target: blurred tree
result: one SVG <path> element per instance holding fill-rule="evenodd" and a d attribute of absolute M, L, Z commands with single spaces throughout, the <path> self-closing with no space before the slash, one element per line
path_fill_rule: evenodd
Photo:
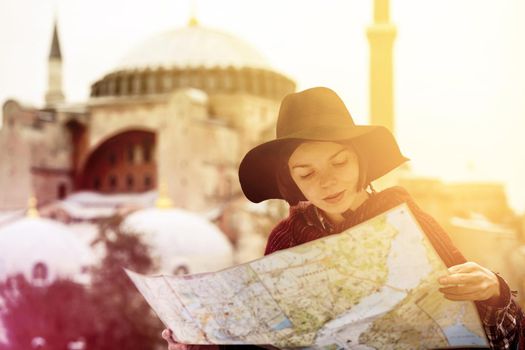
<path fill-rule="evenodd" d="M 93 325 L 94 329 L 87 338 L 87 349 L 108 350 L 112 349 L 143 350 L 153 349 L 164 346 L 164 342 L 160 336 L 163 326 L 124 272 L 124 267 L 140 273 L 150 273 L 155 269 L 155 264 L 149 253 L 149 247 L 142 242 L 139 235 L 121 230 L 119 226 L 122 218 L 118 216 L 99 222 L 99 234 L 93 244 L 96 248 L 101 247 L 105 252 L 104 257 L 100 265 L 92 270 L 91 295 L 96 315 L 96 321 Z"/>
<path fill-rule="evenodd" d="M 43 285 L 36 285 L 28 281 L 22 273 L 8 278 L 0 284 L 0 299 L 4 305 L 0 305 L 0 315 L 7 333 L 9 344 L 0 343 L 0 350 L 57 349 L 69 349 L 68 344 L 76 342 L 82 342 L 84 335 L 88 334 L 91 330 L 94 318 L 93 309 L 85 287 L 69 280 L 61 279 L 54 280 L 51 284 Z"/>
<path fill-rule="evenodd" d="M 122 269 L 125 267 L 141 273 L 150 273 L 155 265 L 149 254 L 149 248 L 141 242 L 139 235 L 123 232 L 119 229 L 120 217 L 115 217 L 100 222 L 99 234 L 93 245 L 101 248 L 106 252 L 100 265 L 91 270 L 91 285 L 85 286 L 66 279 L 57 279 L 50 282 L 33 280 L 29 282 L 22 274 L 10 277 L 0 284 L 0 316 L 7 331 L 9 344 L 0 344 L 0 350 L 19 350 L 42 349 L 62 350 L 77 349 L 104 350 L 124 349 L 129 350 L 151 350 L 165 347 L 159 332 L 164 328 Z"/>

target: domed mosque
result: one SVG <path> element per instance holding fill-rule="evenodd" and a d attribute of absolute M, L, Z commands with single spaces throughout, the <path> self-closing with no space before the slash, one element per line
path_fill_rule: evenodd
<path fill-rule="evenodd" d="M 156 191 L 161 179 L 165 183 L 166 196 L 173 200 L 173 209 L 161 213 L 155 210 L 133 213 L 126 221 L 135 230 L 158 227 L 148 241 L 161 254 L 163 272 L 177 273 L 177 268 L 191 272 L 221 268 L 231 263 L 232 246 L 239 238 L 240 226 L 249 235 L 258 229 L 247 222 L 247 215 L 237 215 L 237 208 L 243 208 L 243 198 L 237 178 L 237 169 L 242 156 L 253 146 L 272 138 L 280 101 L 285 95 L 295 90 L 295 83 L 285 75 L 273 69 L 264 56 L 246 42 L 230 34 L 191 21 L 187 26 L 153 36 L 126 54 L 118 65 L 92 84 L 89 98 L 85 102 L 75 104 L 66 102 L 62 90 L 62 54 L 57 27 L 54 28 L 48 65 L 49 79 L 44 108 L 35 108 L 10 99 L 3 106 L 3 127 L 0 132 L 0 212 L 21 210 L 32 193 L 36 196 L 43 215 L 52 216 L 57 212 L 48 208 L 59 207 L 61 220 L 71 222 L 95 220 L 92 213 L 112 211 L 99 209 L 113 205 L 116 213 L 129 200 Z M 207 255 L 217 254 L 215 266 L 205 266 L 194 259 L 207 249 Z M 66 203 L 73 193 L 96 193 L 96 196 L 86 196 L 73 210 Z M 221 230 L 195 214 L 212 213 Z M 171 215 L 171 224 L 159 228 L 156 222 L 162 222 L 167 215 Z M 236 211 L 226 219 L 219 213 Z"/>
<path fill-rule="evenodd" d="M 65 198 L 72 192 L 84 190 L 107 194 L 138 193 L 156 189 L 159 179 L 164 179 L 175 206 L 194 211 L 212 210 L 240 192 L 236 174 L 241 157 L 254 145 L 272 138 L 280 100 L 295 89 L 295 83 L 288 77 L 272 68 L 264 56 L 246 42 L 230 34 L 205 27 L 192 20 L 187 26 L 154 36 L 130 51 L 117 66 L 92 84 L 90 96 L 86 102 L 78 104 L 67 103 L 62 92 L 62 52 L 56 26 L 49 58 L 49 81 L 45 108 L 37 109 L 9 99 L 3 106 L 3 127 L 0 133 L 0 157 L 3 166 L 0 175 L 0 205 L 23 209 L 26 200 L 32 192 L 42 204 Z"/>
<path fill-rule="evenodd" d="M 240 193 L 236 173 L 240 158 L 251 146 L 271 137 L 280 99 L 295 89 L 294 83 L 282 74 L 274 71 L 264 57 L 247 43 L 229 34 L 203 27 L 194 23 L 186 27 L 155 36 L 139 45 L 128 54 L 115 69 L 92 85 L 90 102 L 90 127 L 86 135 L 91 141 L 92 151 L 78 156 L 79 172 L 76 186 L 106 192 L 141 191 L 155 188 L 159 178 L 166 179 L 171 198 L 177 199 L 175 205 L 192 210 L 203 210 L 215 207 L 231 196 Z M 117 164 L 120 158 L 125 164 L 121 169 Z M 116 166 L 108 170 L 108 162 Z"/>

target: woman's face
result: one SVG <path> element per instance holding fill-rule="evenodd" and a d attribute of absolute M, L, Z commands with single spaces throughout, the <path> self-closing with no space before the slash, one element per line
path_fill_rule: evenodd
<path fill-rule="evenodd" d="M 328 214 L 339 215 L 351 208 L 354 209 L 354 205 L 357 199 L 358 191 L 356 189 L 359 178 L 359 167 L 357 154 L 349 147 L 338 143 L 330 142 L 305 142 L 298 146 L 289 158 L 288 165 L 292 178 L 307 199 L 313 204 Z"/>

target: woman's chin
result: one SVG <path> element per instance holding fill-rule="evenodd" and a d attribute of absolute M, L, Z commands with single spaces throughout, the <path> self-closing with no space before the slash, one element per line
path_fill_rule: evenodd
<path fill-rule="evenodd" d="M 323 206 L 317 206 L 325 212 L 326 213 L 331 215 L 328 216 L 337 216 L 341 215 L 350 209 L 351 209 L 352 203 L 351 201 L 342 201 L 338 203 L 323 203 Z"/>

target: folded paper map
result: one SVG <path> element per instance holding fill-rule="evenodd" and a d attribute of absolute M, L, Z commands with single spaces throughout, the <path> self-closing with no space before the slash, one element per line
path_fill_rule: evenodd
<path fill-rule="evenodd" d="M 449 273 L 407 206 L 403 204 L 344 232 L 274 253 L 254 261 L 216 272 L 182 276 L 145 276 L 126 270 L 131 279 L 153 309 L 179 342 L 191 344 L 269 344 L 279 348 L 346 349 L 420 349 L 488 346 L 476 308 L 472 302 L 457 302 L 446 300 L 438 290 L 437 278 Z"/>

